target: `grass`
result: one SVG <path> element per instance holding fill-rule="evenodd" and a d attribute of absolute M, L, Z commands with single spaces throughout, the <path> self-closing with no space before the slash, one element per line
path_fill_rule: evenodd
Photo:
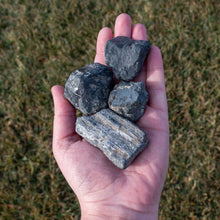
<path fill-rule="evenodd" d="M 219 120 L 219 66 L 220 62 L 219 37 L 220 32 L 218 24 L 219 6 L 215 0 L 188 0 L 184 1 L 172 0 L 145 1 L 113 0 L 107 1 L 83 0 L 79 1 L 49 0 L 30 1 L 26 0 L 0 0 L 0 159 L 0 219 L 78 219 L 80 215 L 79 203 L 64 179 L 56 164 L 51 151 L 53 106 L 50 88 L 55 84 L 64 85 L 66 79 L 73 70 L 92 62 L 95 54 L 95 45 L 98 32 L 104 25 L 113 28 L 116 16 L 123 12 L 130 13 L 134 23 L 142 23 L 146 25 L 150 41 L 161 48 L 163 54 L 169 110 L 170 128 L 170 166 L 160 205 L 160 219 L 216 219 L 220 215 L 219 176 L 219 135 L 220 131 Z"/>

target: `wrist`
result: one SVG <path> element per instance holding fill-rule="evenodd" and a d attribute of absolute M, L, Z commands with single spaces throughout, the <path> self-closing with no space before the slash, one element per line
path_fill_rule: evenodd
<path fill-rule="evenodd" d="M 104 204 L 100 206 L 92 205 L 91 207 L 87 206 L 81 206 L 81 220 L 88 220 L 93 219 L 91 220 L 109 219 L 118 220 L 116 219 L 124 220 L 122 219 L 131 220 L 158 220 L 158 206 L 147 207 L 143 210 L 137 210 L 118 205 L 107 205 Z"/>

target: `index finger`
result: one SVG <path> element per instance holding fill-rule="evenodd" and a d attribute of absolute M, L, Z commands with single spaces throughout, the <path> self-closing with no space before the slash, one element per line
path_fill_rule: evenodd
<path fill-rule="evenodd" d="M 112 32 L 110 28 L 106 27 L 105 27 L 101 29 L 99 33 L 97 39 L 96 52 L 95 61 L 93 62 L 97 62 L 102 64 L 105 65 L 105 59 L 104 50 L 106 42 L 112 38 Z"/>

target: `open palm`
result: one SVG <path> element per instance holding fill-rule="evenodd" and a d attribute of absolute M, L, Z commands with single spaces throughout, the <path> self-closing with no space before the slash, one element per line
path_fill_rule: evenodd
<path fill-rule="evenodd" d="M 158 214 L 158 209 L 160 197 L 166 175 L 168 165 L 169 149 L 169 132 L 167 106 L 162 59 L 160 51 L 157 47 L 152 46 L 147 59 L 143 67 L 135 81 L 142 81 L 146 83 L 146 87 L 149 94 L 149 101 L 144 114 L 137 123 L 140 128 L 146 132 L 149 142 L 147 147 L 126 170 L 122 170 L 114 166 L 101 151 L 91 145 L 75 133 L 75 124 L 76 116 L 74 107 L 63 97 L 64 88 L 60 86 L 53 86 L 52 91 L 55 108 L 53 142 L 53 151 L 57 162 L 64 176 L 71 187 L 76 194 L 79 200 L 81 208 L 82 219 L 143 219 L 156 219 Z M 135 40 L 147 40 L 147 35 L 145 27 L 141 24 L 135 24 L 132 28 L 130 17 L 126 14 L 122 14 L 117 17 L 115 24 L 114 37 L 119 36 L 125 36 L 130 37 Z M 103 28 L 99 33 L 97 43 L 97 48 L 95 62 L 105 64 L 104 49 L 106 41 L 112 38 L 112 31 L 108 28 Z"/>

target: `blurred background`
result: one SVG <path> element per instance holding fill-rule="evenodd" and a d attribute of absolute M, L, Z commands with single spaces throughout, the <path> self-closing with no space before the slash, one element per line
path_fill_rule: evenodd
<path fill-rule="evenodd" d="M 147 27 L 149 39 L 152 44 L 160 47 L 163 55 L 169 111 L 170 133 L 170 165 L 160 204 L 160 219 L 216 219 L 220 216 L 219 157 L 220 138 L 219 103 L 220 99 L 219 84 L 220 50 L 219 45 L 220 31 L 219 24 L 220 6 L 218 1 L 210 0 L 155 0 L 105 0 L 101 1 L 95 0 L 0 0 L 0 7 L 0 219 L 80 219 L 80 209 L 77 199 L 62 175 L 54 159 L 51 148 L 52 134 L 53 104 L 50 89 L 55 84 L 63 85 L 71 72 L 76 69 L 93 62 L 95 54 L 96 40 L 99 30 L 105 26 L 114 27 L 115 18 L 122 12 L 128 13 L 132 18 L 133 23 L 143 23 Z"/>

